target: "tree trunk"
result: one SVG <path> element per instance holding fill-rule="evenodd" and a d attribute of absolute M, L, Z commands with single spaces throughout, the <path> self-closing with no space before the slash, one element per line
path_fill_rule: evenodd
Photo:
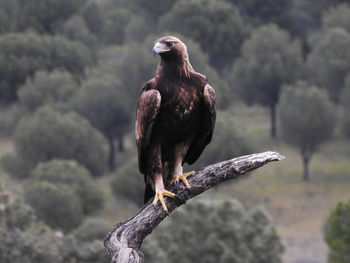
<path fill-rule="evenodd" d="M 109 146 L 110 150 L 109 157 L 109 169 L 110 171 L 114 171 L 115 169 L 115 149 L 114 142 L 113 138 L 109 138 Z"/>
<path fill-rule="evenodd" d="M 125 149 L 124 144 L 124 136 L 122 135 L 121 134 L 118 138 L 118 148 L 119 152 L 124 152 Z"/>
<path fill-rule="evenodd" d="M 309 157 L 305 154 L 302 156 L 303 164 L 303 181 L 309 181 L 310 176 L 309 169 L 309 161 L 310 161 Z"/>
<path fill-rule="evenodd" d="M 272 104 L 270 107 L 270 134 L 273 139 L 277 138 L 276 137 L 276 104 Z"/>
<path fill-rule="evenodd" d="M 286 158 L 275 152 L 263 152 L 265 153 L 254 154 L 243 156 L 208 166 L 198 171 L 192 176 L 187 179 L 191 187 L 189 190 L 181 183 L 169 186 L 168 190 L 176 194 L 175 198 L 165 198 L 166 205 L 170 213 L 178 207 L 182 205 L 188 200 L 200 194 L 214 186 L 225 181 L 236 178 L 242 174 L 258 168 L 272 161 L 278 161 Z M 112 263 L 144 263 L 144 256 L 140 249 L 142 243 L 145 237 L 151 233 L 164 218 L 168 215 L 162 208 L 160 204 L 153 205 L 151 199 L 133 216 L 127 221 L 117 224 L 104 240 L 104 244 L 108 251 L 112 259 Z"/>

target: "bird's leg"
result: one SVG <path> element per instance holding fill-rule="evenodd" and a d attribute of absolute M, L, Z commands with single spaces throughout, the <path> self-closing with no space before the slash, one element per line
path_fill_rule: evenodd
<path fill-rule="evenodd" d="M 186 178 L 187 177 L 195 174 L 195 172 L 193 171 L 185 173 L 183 173 L 182 162 L 183 164 L 183 159 L 185 156 L 187 152 L 188 148 L 187 143 L 184 143 L 176 145 L 175 150 L 175 164 L 174 171 L 171 183 L 173 183 L 177 184 L 179 181 L 180 179 L 185 184 L 186 188 L 190 188 L 190 186 Z"/>
<path fill-rule="evenodd" d="M 169 191 L 165 190 L 163 181 L 162 174 L 160 173 L 156 173 L 154 179 L 155 190 L 156 192 L 153 204 L 157 204 L 157 203 L 159 200 L 163 208 L 163 210 L 167 212 L 168 210 L 164 200 L 164 196 L 166 196 L 174 198 L 175 194 Z"/>

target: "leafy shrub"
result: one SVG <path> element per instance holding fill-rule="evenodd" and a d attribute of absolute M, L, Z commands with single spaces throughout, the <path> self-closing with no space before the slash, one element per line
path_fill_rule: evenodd
<path fill-rule="evenodd" d="M 162 223 L 154 232 L 150 238 L 145 240 L 144 247 L 145 257 L 147 262 L 165 262 L 169 263 L 176 262 L 216 262 L 220 263 L 233 262 L 240 262 L 251 263 L 255 262 L 264 263 L 278 263 L 282 262 L 281 256 L 283 251 L 283 247 L 274 227 L 267 213 L 261 208 L 253 208 L 247 211 L 242 206 L 238 201 L 230 200 L 221 200 L 215 201 L 204 200 L 202 201 L 193 201 L 172 214 L 170 218 Z"/>
<path fill-rule="evenodd" d="M 64 184 L 71 188 L 79 197 L 83 210 L 84 214 L 89 214 L 99 209 L 103 206 L 104 200 L 103 192 L 97 187 L 93 180 L 89 171 L 85 168 L 74 161 L 64 160 L 57 160 L 57 159 L 42 163 L 39 163 L 37 167 L 33 170 L 32 174 L 33 180 L 40 181 L 44 181 L 49 182 L 55 184 Z"/>
<path fill-rule="evenodd" d="M 103 240 L 107 234 L 110 230 L 110 228 L 106 221 L 101 218 L 89 218 L 85 221 L 76 229 L 73 232 L 74 235 L 78 240 L 83 241 Z"/>
<path fill-rule="evenodd" d="M 107 164 L 107 145 L 102 135 L 90 125 L 88 121 L 74 113 L 61 113 L 48 107 L 42 107 L 35 114 L 27 118 L 23 118 L 19 123 L 16 129 L 14 137 L 14 142 L 16 151 L 19 157 L 25 161 L 35 165 L 39 162 L 47 161 L 56 158 L 71 159 L 75 160 L 89 169 L 94 176 L 99 175 L 104 172 Z"/>
<path fill-rule="evenodd" d="M 143 177 L 139 172 L 138 167 L 137 158 L 133 158 L 123 166 L 115 172 L 114 171 L 112 182 L 111 181 L 112 192 L 117 199 L 121 198 L 135 203 L 139 205 L 143 204 L 144 192 L 145 187 Z"/>
<path fill-rule="evenodd" d="M 329 258 L 329 263 L 344 263 L 349 262 L 350 258 L 350 199 L 347 203 L 340 202 L 336 206 L 332 211 L 330 215 L 327 220 L 324 231 L 325 239 L 330 249 Z"/>
<path fill-rule="evenodd" d="M 16 155 L 10 154 L 5 154 L 1 159 L 1 165 L 4 170 L 12 176 L 17 179 L 22 179 L 27 178 L 30 174 L 30 170 L 34 168 L 34 166 L 32 163 L 25 160 Z"/>
<path fill-rule="evenodd" d="M 44 220 L 50 227 L 61 229 L 65 231 L 69 231 L 77 227 L 83 221 L 83 211 L 80 199 L 76 193 L 69 186 L 62 184 L 55 184 L 43 181 L 44 182 L 31 182 L 25 186 L 25 198 L 29 205 L 33 207 L 39 219 Z"/>
<path fill-rule="evenodd" d="M 69 262 L 82 263 L 93 262 L 106 263 L 111 262 L 101 241 L 85 242 L 79 241 L 72 235 L 65 236 L 59 232 L 54 232 L 47 226 L 38 221 L 34 213 L 32 208 L 23 203 L 20 199 L 11 197 L 9 191 L 4 191 L 0 188 L 0 234 L 1 238 L 0 247 L 0 262 L 4 262 L 19 263 L 23 262 L 30 263 L 65 263 Z"/>
<path fill-rule="evenodd" d="M 78 86 L 72 75 L 67 72 L 61 71 L 56 71 L 50 72 L 42 71 L 36 72 L 33 78 L 28 80 L 21 88 L 18 93 L 19 99 L 22 107 L 27 111 L 31 112 L 42 106 L 47 104 L 61 106 L 67 102 L 73 94 L 78 88 Z"/>

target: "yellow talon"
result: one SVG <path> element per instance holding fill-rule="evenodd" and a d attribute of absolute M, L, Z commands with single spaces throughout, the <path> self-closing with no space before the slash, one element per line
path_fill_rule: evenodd
<path fill-rule="evenodd" d="M 182 180 L 186 187 L 186 188 L 190 188 L 190 186 L 186 178 L 186 177 L 196 174 L 194 173 L 196 172 L 192 171 L 181 175 L 173 176 L 173 178 L 171 182 L 172 183 L 177 183 L 180 181 L 178 180 Z"/>
<path fill-rule="evenodd" d="M 164 198 L 164 196 L 168 196 L 169 197 L 174 198 L 175 194 L 171 192 L 164 189 L 164 190 L 157 191 L 153 202 L 154 205 L 157 204 L 158 201 L 160 201 L 164 211 L 168 211 L 168 210 L 165 203 Z"/>

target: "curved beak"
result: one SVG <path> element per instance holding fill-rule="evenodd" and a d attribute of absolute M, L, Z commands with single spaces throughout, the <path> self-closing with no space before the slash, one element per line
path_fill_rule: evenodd
<path fill-rule="evenodd" d="M 153 52 L 153 56 L 156 56 L 157 54 L 165 52 L 170 51 L 170 48 L 166 47 L 167 46 L 163 43 L 158 42 L 154 45 L 153 49 L 152 54 Z"/>

